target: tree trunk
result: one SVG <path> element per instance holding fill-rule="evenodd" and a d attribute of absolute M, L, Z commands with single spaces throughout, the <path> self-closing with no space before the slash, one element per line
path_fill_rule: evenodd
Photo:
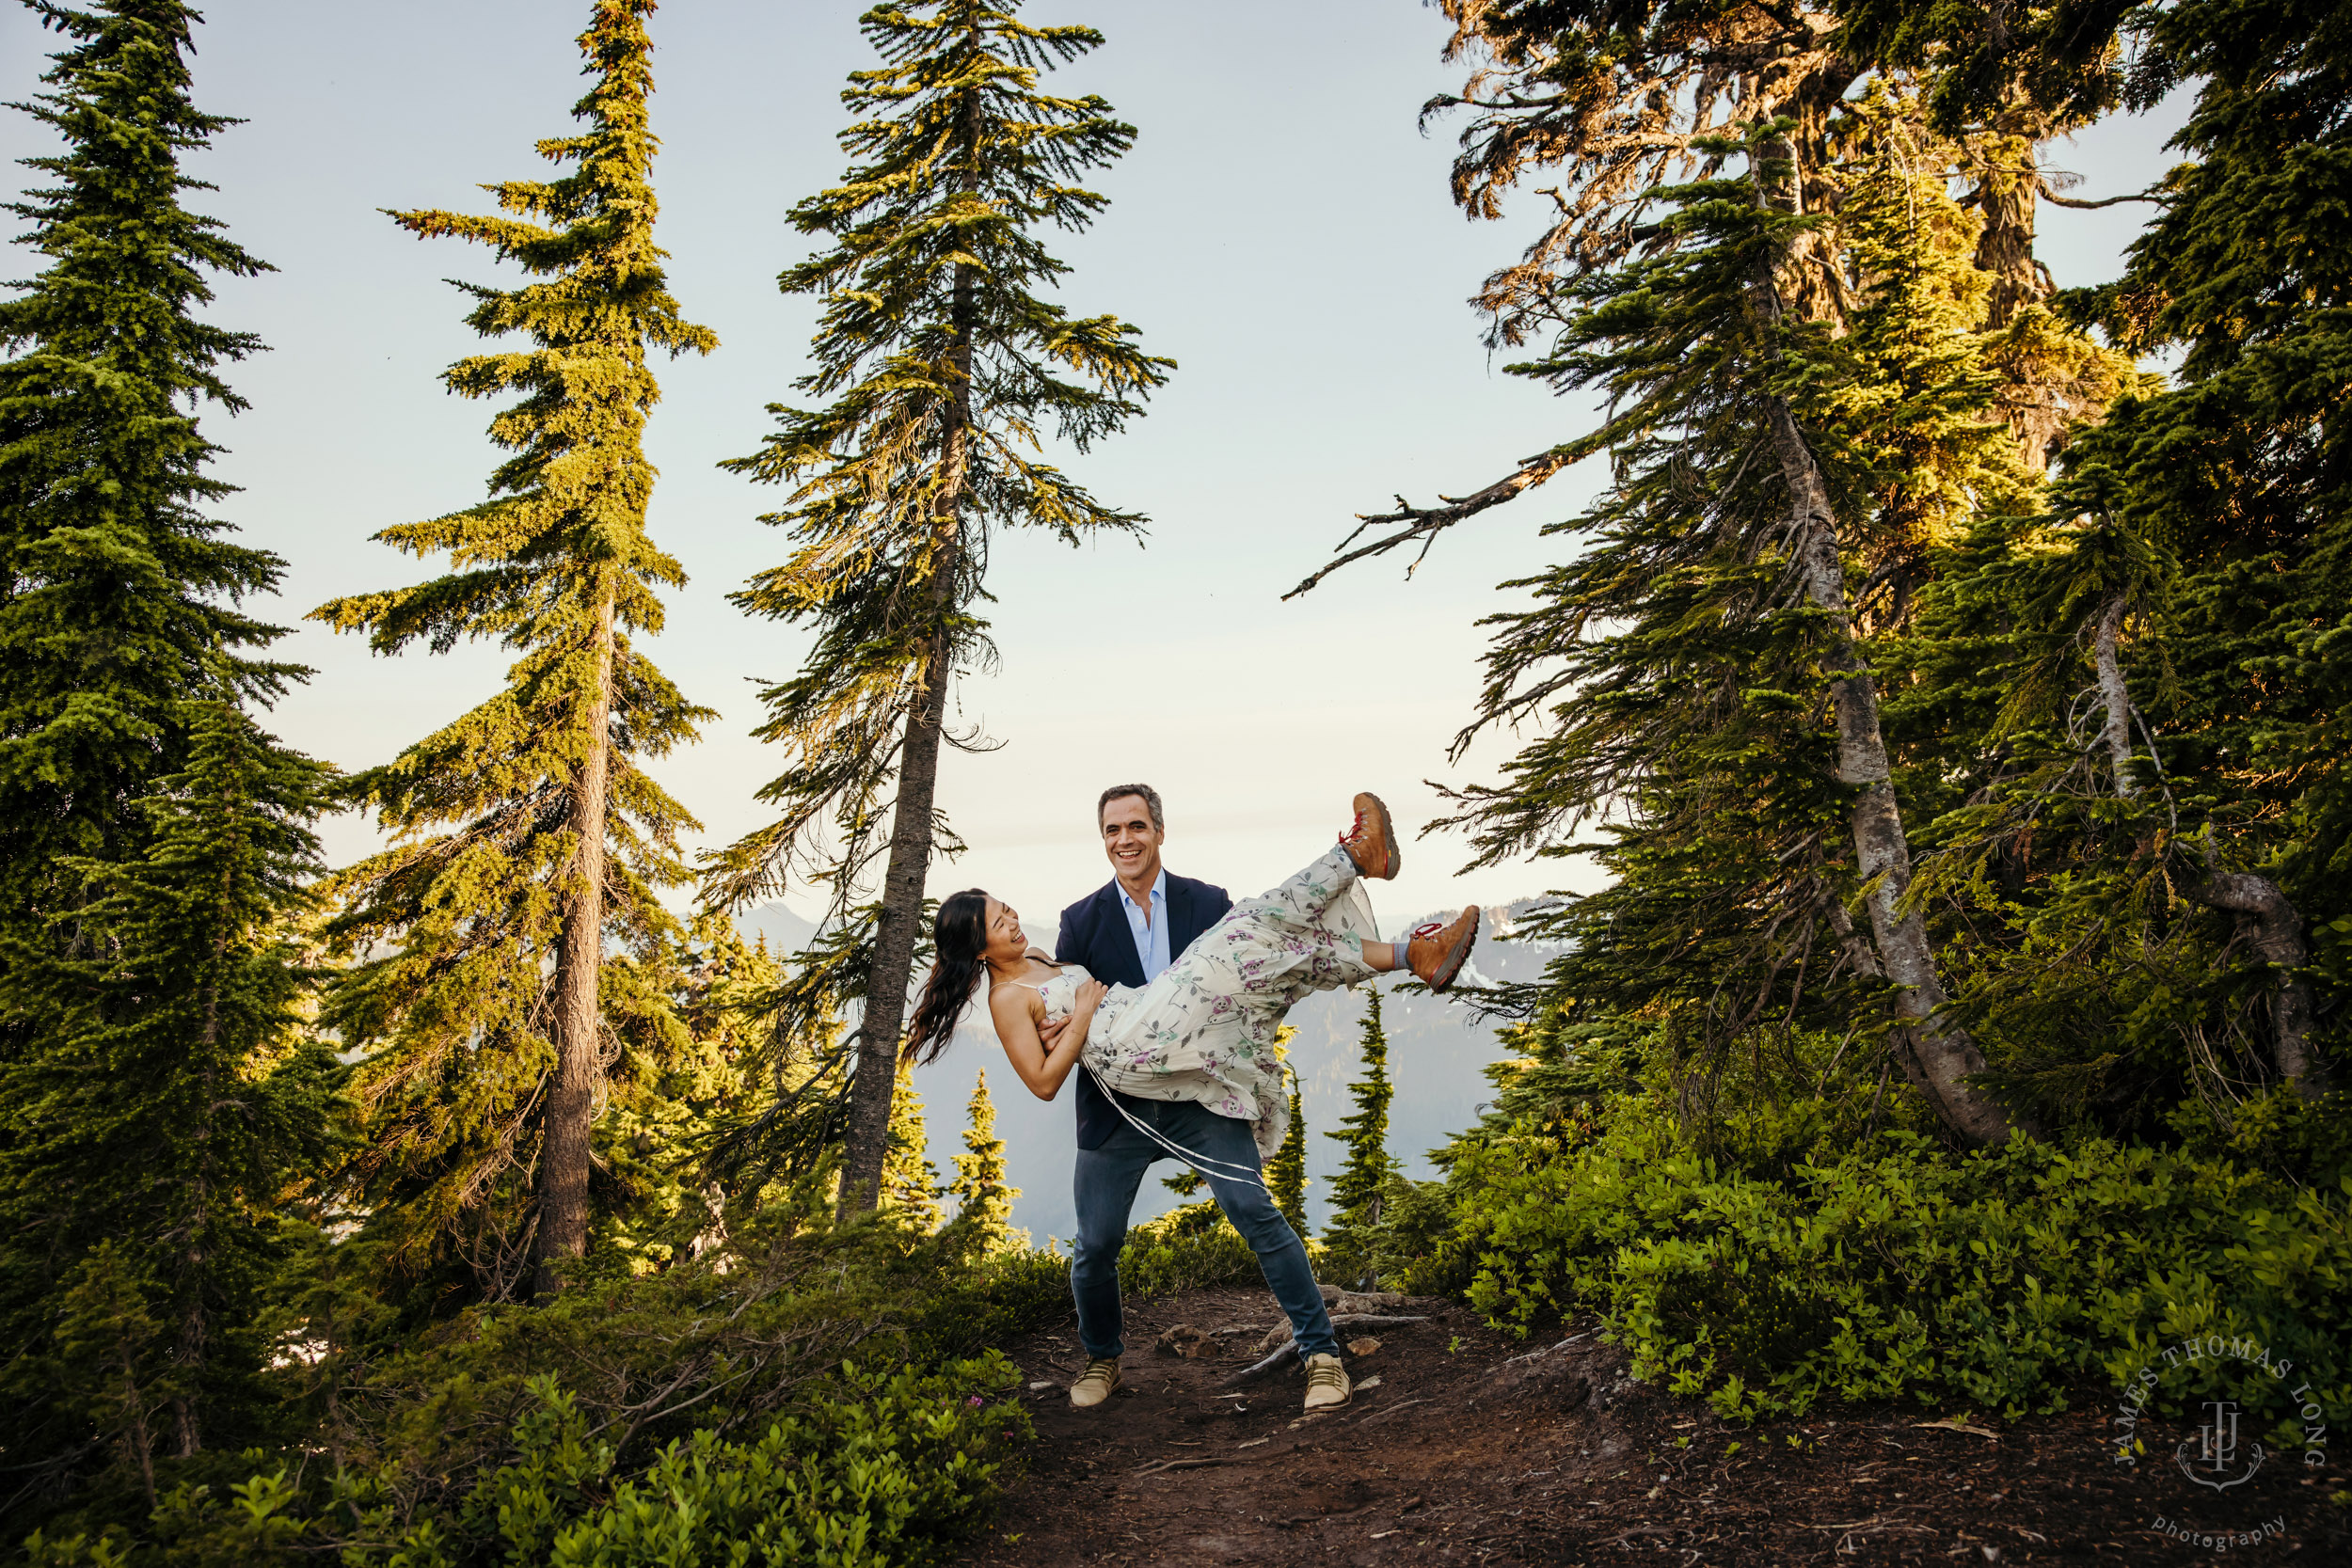
<path fill-rule="evenodd" d="M 554 1040 L 557 1061 L 548 1095 L 540 1163 L 540 1205 L 535 1240 L 534 1298 L 561 1289 L 559 1262 L 586 1253 L 592 1128 L 602 1078 L 600 977 L 603 940 L 613 648 L 613 605 L 609 589 L 597 606 L 591 690 L 581 727 L 585 748 L 573 784 L 570 828 L 576 839 L 570 889 L 564 902 L 557 964 Z"/>
<path fill-rule="evenodd" d="M 236 876 L 233 863 L 221 867 L 219 909 L 212 948 L 212 977 L 204 994 L 204 1019 L 198 1043 L 199 1074 L 196 1120 L 190 1137 L 198 1155 L 190 1185 L 186 1240 L 181 1257 L 181 1323 L 174 1361 L 185 1390 L 199 1387 L 208 1353 L 209 1326 L 204 1302 L 207 1275 L 211 1192 L 214 1170 L 212 1124 L 217 1110 L 216 1085 L 220 1030 L 220 999 L 230 939 L 230 919 L 235 893 Z M 170 1401 L 180 1458 L 192 1457 L 201 1449 L 199 1409 L 193 1393 L 183 1392 Z"/>
<path fill-rule="evenodd" d="M 2038 199 L 2042 177 L 2036 164 L 2036 143 L 2047 130 L 2042 115 L 2028 108 L 2011 108 L 1997 117 L 1993 129 L 1973 139 L 1969 149 L 1976 158 L 1972 190 L 1984 223 L 1973 261 L 1992 280 L 1985 325 L 1994 332 L 2006 326 L 2026 308 L 2043 302 L 2054 291 L 2034 253 Z"/>
<path fill-rule="evenodd" d="M 978 275 L 967 262 L 956 266 L 951 308 L 953 389 L 944 411 L 940 485 L 935 508 L 930 609 L 936 623 L 918 677 L 920 688 L 909 715 L 901 752 L 890 849 L 850 1094 L 837 1214 L 843 1219 L 876 1209 L 888 1153 L 890 1119 L 897 1090 L 898 1054 L 932 846 L 938 763 L 957 647 L 950 621 L 957 605 L 957 580 L 962 569 L 961 515 L 970 461 L 971 382 Z M 978 189 L 977 96 L 967 97 L 959 195 L 969 200 Z"/>
<path fill-rule="evenodd" d="M 2281 1078 L 2307 1099 L 2325 1093 L 2325 1078 L 2309 1046 L 2314 998 L 2304 970 L 2310 959 L 2299 913 L 2274 881 L 2258 874 L 2217 872 L 2184 881 L 2183 892 L 2194 902 L 2232 912 L 2276 976 L 2272 999 L 2274 1064 Z M 2104 709 L 2103 739 L 2109 752 L 2117 797 L 2129 802 L 2138 794 L 2132 775 L 2128 723 L 2131 705 L 2117 647 L 2126 601 L 2120 594 L 2106 605 L 2095 633 L 2094 659 Z"/>
<path fill-rule="evenodd" d="M 1991 279 L 1985 327 L 1995 333 L 2005 328 L 2024 310 L 2045 302 L 2056 291 L 2048 274 L 2034 255 L 2038 199 L 2042 186 L 2035 147 L 2047 133 L 2046 116 L 2026 106 L 2004 110 L 1991 130 L 1971 140 L 1973 194 L 1984 222 L 1974 261 Z M 2028 362 L 2007 365 L 2008 380 L 1998 396 L 2003 416 L 2017 439 L 2021 459 L 2030 472 L 2041 475 L 2064 444 L 2070 425 L 2091 406 L 2070 388 L 2042 379 L 2049 368 Z"/>
<path fill-rule="evenodd" d="M 1805 599 L 1827 622 L 1826 665 L 1835 674 L 1831 687 L 1837 738 L 1836 779 L 1857 791 L 1849 814 L 1860 874 L 1866 884 L 1873 944 L 1908 1037 L 1899 1053 L 1947 1123 L 1979 1145 L 2001 1143 L 2011 1132 L 2011 1120 L 1995 1101 L 1965 1081 L 1985 1070 L 1985 1059 L 1967 1034 L 1938 1015 L 1947 1001 L 1920 915 L 1900 908 L 1912 878 L 1912 863 L 1883 735 L 1874 682 L 1854 642 L 1836 518 L 1825 481 L 1785 396 L 1770 391 L 1762 399 L 1772 441 L 1789 497 L 1793 565 Z M 1770 358 L 1782 313 L 1771 253 L 1759 254 L 1753 296 Z M 1758 168 L 1758 203 L 1770 200 Z"/>
<path fill-rule="evenodd" d="M 2217 872 L 2187 884 L 2184 891 L 2196 902 L 2237 914 L 2240 927 L 2276 974 L 2272 998 L 2275 1066 L 2280 1076 L 2305 1099 L 2316 1099 L 2326 1091 L 2325 1078 L 2309 1046 L 2314 1002 L 2311 984 L 2303 971 L 2310 958 L 2301 918 L 2275 881 L 2256 874 Z"/>
<path fill-rule="evenodd" d="M 891 845 L 850 1095 L 838 1212 L 844 1218 L 876 1209 L 888 1151 L 890 1117 L 897 1085 L 897 1062 L 932 846 L 936 776 L 954 649 L 944 626 L 935 636 L 923 662 L 923 689 L 908 720 L 902 750 Z"/>
<path fill-rule="evenodd" d="M 142 1394 L 136 1381 L 135 1361 L 126 1349 L 121 1364 L 124 1406 L 129 1418 L 124 1433 L 124 1440 L 138 1466 L 147 1505 L 151 1513 L 157 1505 L 152 1444 Z"/>
<path fill-rule="evenodd" d="M 2103 707 L 2102 738 L 2108 752 L 2115 793 L 2127 802 L 2137 796 L 2137 786 L 2133 775 L 2129 725 L 2131 706 L 2121 666 L 2118 643 L 2126 607 L 2125 597 L 2120 594 L 2105 606 L 2094 638 L 2094 662 Z"/>

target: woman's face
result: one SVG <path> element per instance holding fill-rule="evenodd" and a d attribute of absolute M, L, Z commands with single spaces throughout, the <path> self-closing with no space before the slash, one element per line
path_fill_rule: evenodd
<path fill-rule="evenodd" d="M 981 956 L 988 962 L 1010 966 L 1021 961 L 1028 950 L 1029 944 L 1015 909 L 992 896 L 987 899 L 984 929 L 986 941 Z"/>

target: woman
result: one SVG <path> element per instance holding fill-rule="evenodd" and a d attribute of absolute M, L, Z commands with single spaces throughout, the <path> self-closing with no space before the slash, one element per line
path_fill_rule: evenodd
<path fill-rule="evenodd" d="M 1401 858 L 1389 813 L 1375 795 L 1357 795 L 1355 827 L 1328 852 L 1265 895 L 1241 902 L 1144 989 L 1102 985 L 1077 965 L 1058 965 L 1029 944 L 1015 910 L 977 889 L 944 900 L 934 927 L 937 961 L 909 1032 L 907 1054 L 928 1062 L 945 1049 L 985 971 L 991 1013 L 1010 1064 L 1034 1094 L 1050 1101 L 1081 1061 L 1104 1089 L 1170 1104 L 1171 1115 L 1141 1118 L 1119 1107 L 1134 1128 L 1206 1177 L 1213 1195 L 1257 1253 L 1270 1286 L 1289 1315 L 1309 1372 L 1308 1409 L 1344 1403 L 1349 1390 L 1300 1239 L 1271 1207 L 1261 1167 L 1288 1132 L 1288 1098 L 1273 1039 L 1289 1007 L 1305 995 L 1406 968 L 1438 992 L 1451 986 L 1475 942 L 1481 914 L 1474 905 L 1447 926 L 1425 925 L 1401 943 L 1379 942 L 1361 879 L 1393 878 Z M 1092 1317 L 1117 1322 L 1115 1259 L 1073 1259 L 1083 1337 Z M 1089 1344 L 1089 1368 L 1072 1391 L 1074 1403 L 1097 1404 L 1118 1386 L 1118 1343 Z M 1089 1313 L 1089 1292 L 1112 1291 L 1107 1312 Z M 1067 1020 L 1049 1046 L 1040 1031 Z"/>

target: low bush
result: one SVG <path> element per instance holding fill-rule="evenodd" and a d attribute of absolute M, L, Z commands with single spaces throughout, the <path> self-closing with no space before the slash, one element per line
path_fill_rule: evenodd
<path fill-rule="evenodd" d="M 1139 1299 L 1191 1289 L 1243 1284 L 1263 1279 L 1255 1254 L 1211 1200 L 1185 1205 L 1131 1228 L 1119 1263 L 1122 1293 Z"/>
<path fill-rule="evenodd" d="M 2307 1385 L 2332 1424 L 2352 1409 L 2352 1168 L 2340 1115 L 2283 1094 L 2242 1106 L 2227 1131 L 2192 1107 L 2175 1118 L 2180 1142 L 2165 1148 L 2081 1132 L 1960 1155 L 1913 1130 L 1842 1124 L 1813 1102 L 1799 1116 L 1767 1106 L 1708 1126 L 1709 1149 L 1694 1148 L 1668 1095 L 1618 1079 L 1537 1102 L 1506 1095 L 1506 1112 L 1446 1150 L 1447 1180 L 1423 1185 L 1399 1209 L 1390 1273 L 1398 1284 L 1460 1295 L 1499 1325 L 1522 1331 L 1579 1309 L 1597 1314 L 1633 1355 L 1634 1369 L 1737 1418 L 1803 1412 L 1820 1402 L 1908 1397 L 2014 1415 L 2060 1407 L 2083 1382 L 2122 1383 L 2163 1348 L 2195 1336 L 2250 1341 L 2297 1369 L 2285 1385 L 2236 1359 L 2209 1360 L 2163 1390 L 2191 1402 L 2226 1391 L 2288 1432 L 2286 1387 Z"/>
<path fill-rule="evenodd" d="M 308 1411 L 300 1439 L 282 1448 L 159 1463 L 157 1508 L 132 1493 L 93 1491 L 40 1523 L 31 1560 L 42 1564 L 221 1564 L 337 1554 L 349 1565 L 811 1563 L 852 1565 L 937 1561 L 984 1520 L 1030 1429 L 1010 1391 L 1019 1373 L 989 1346 L 1069 1308 L 1064 1260 L 1038 1253 L 974 1257 L 955 1235 L 926 1236 L 883 1218 L 837 1228 L 787 1214 L 748 1226 L 722 1249 L 655 1275 L 581 1278 L 547 1306 L 469 1308 L 421 1337 L 375 1334 L 365 1313 L 333 1311 L 332 1267 L 280 1358 L 287 1411 Z M 353 1291 L 363 1295 L 369 1260 L 352 1257 Z M 730 1556 L 734 1541 L 755 1544 L 752 1558 Z"/>
<path fill-rule="evenodd" d="M 992 1515 L 1004 1465 L 1032 1433 L 1025 1409 L 1007 1394 L 1018 1382 L 1013 1368 L 993 1354 L 934 1372 L 862 1373 L 846 1366 L 829 1395 L 771 1423 L 758 1438 L 736 1443 L 705 1429 L 666 1445 L 639 1474 L 619 1476 L 616 1447 L 552 1377 L 533 1381 L 534 1406 L 514 1425 L 511 1457 L 481 1476 L 457 1506 L 420 1515 L 397 1473 L 346 1469 L 308 1489 L 283 1469 L 254 1477 L 217 1498 L 206 1487 L 182 1486 L 165 1499 L 143 1544 L 117 1534 L 30 1540 L 27 1559 L 37 1568 L 96 1568 L 151 1560 L 205 1568 L 339 1557 L 348 1568 L 454 1568 L 493 1563 L 528 1568 L 726 1568 L 756 1560 L 837 1568 L 914 1568 L 945 1560 Z"/>

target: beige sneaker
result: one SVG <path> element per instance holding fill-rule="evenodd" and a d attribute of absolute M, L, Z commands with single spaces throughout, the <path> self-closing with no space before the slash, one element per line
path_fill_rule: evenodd
<path fill-rule="evenodd" d="M 1090 1408 L 1107 1401 L 1121 1383 L 1120 1363 L 1115 1359 L 1096 1358 L 1089 1360 L 1084 1372 L 1070 1387 L 1070 1402 L 1074 1408 Z"/>
<path fill-rule="evenodd" d="M 1308 1356 L 1306 1363 L 1308 1384 L 1303 1408 L 1309 1413 L 1344 1407 L 1352 1398 L 1352 1384 L 1339 1357 L 1327 1353 Z"/>
<path fill-rule="evenodd" d="M 1360 792 L 1354 797 L 1354 823 L 1349 832 L 1342 837 L 1342 841 L 1363 878 L 1376 879 L 1392 879 L 1401 867 L 1401 852 L 1388 810 L 1376 795 Z"/>

